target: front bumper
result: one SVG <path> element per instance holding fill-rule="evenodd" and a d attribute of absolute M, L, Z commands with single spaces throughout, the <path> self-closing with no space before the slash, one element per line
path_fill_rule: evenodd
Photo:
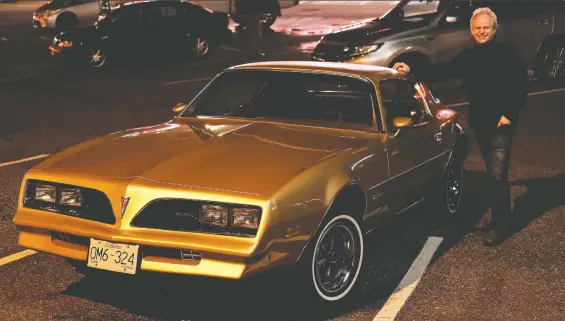
<path fill-rule="evenodd" d="M 182 233 L 144 229 L 122 229 L 114 225 L 103 224 L 25 208 L 20 210 L 14 221 L 19 230 L 18 244 L 23 247 L 80 261 L 86 265 L 90 238 L 116 243 L 138 245 L 140 249 L 137 273 L 141 271 L 232 279 L 241 279 L 270 269 L 281 264 L 285 260 L 274 260 L 271 248 L 259 254 L 254 254 L 255 240 L 251 238 L 230 237 L 206 234 Z M 181 251 L 192 253 L 190 257 L 181 257 Z M 47 214 L 50 220 L 45 220 Z"/>

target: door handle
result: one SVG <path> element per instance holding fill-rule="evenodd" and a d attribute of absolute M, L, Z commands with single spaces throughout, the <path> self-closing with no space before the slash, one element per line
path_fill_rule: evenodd
<path fill-rule="evenodd" d="M 424 36 L 425 39 L 430 42 L 433 41 L 436 37 L 436 35 L 432 35 L 434 36 Z"/>
<path fill-rule="evenodd" d="M 440 133 L 436 133 L 435 132 L 434 137 L 436 140 L 436 142 L 441 142 L 442 140 L 443 133 L 439 132 Z"/>

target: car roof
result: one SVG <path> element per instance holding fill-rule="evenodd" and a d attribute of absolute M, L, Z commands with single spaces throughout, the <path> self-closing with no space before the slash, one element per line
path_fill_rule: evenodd
<path fill-rule="evenodd" d="M 395 78 L 402 78 L 404 75 L 397 71 L 390 68 L 378 66 L 362 64 L 330 62 L 312 61 L 269 61 L 265 62 L 256 62 L 243 64 L 230 67 L 226 70 L 241 70 L 245 69 L 250 70 L 279 70 L 290 71 L 313 72 L 331 73 L 368 78 L 376 82 L 382 79 Z"/>
<path fill-rule="evenodd" d="M 155 3 L 164 4 L 176 4 L 180 3 L 185 4 L 191 4 L 190 2 L 183 0 L 132 0 L 134 1 L 124 2 L 126 3 L 122 3 L 117 7 L 122 7 L 134 5 L 138 5 Z"/>

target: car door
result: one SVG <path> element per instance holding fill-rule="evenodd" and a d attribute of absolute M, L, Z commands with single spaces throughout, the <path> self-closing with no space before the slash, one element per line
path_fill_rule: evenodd
<path fill-rule="evenodd" d="M 494 2 L 485 2 L 484 6 L 488 6 L 496 13 L 499 27 L 496 34 L 497 40 L 509 43 L 515 46 L 529 69 L 533 69 L 539 46 L 552 33 L 553 27 L 553 21 L 552 6 L 532 2 L 526 3 L 514 3 Z"/>
<path fill-rule="evenodd" d="M 123 56 L 135 55 L 140 50 L 139 45 L 139 40 L 140 10 L 140 6 L 126 6 L 114 12 L 108 17 L 109 21 L 105 23 L 103 27 L 107 30 L 108 37 L 104 40 L 110 42 L 110 47 L 114 55 Z"/>
<path fill-rule="evenodd" d="M 70 9 L 70 11 L 74 12 L 78 18 L 79 24 L 83 26 L 92 24 L 97 21 L 98 16 L 99 12 L 99 4 L 98 0 L 73 0 L 73 5 Z"/>
<path fill-rule="evenodd" d="M 379 82 L 379 88 L 386 127 L 387 132 L 385 142 L 389 163 L 390 179 L 390 189 L 394 192 L 396 199 L 396 205 L 399 211 L 417 202 L 423 198 L 430 183 L 440 178 L 444 169 L 445 159 L 448 155 L 448 147 L 444 142 L 444 128 L 440 128 L 440 124 L 432 113 L 426 100 L 427 96 L 423 89 L 419 84 L 407 79 L 386 79 Z M 410 127 L 398 129 L 394 124 L 394 117 L 410 117 L 415 124 Z"/>
<path fill-rule="evenodd" d="M 171 35 L 166 34 L 167 28 L 166 20 L 162 10 L 163 6 L 157 2 L 153 2 L 143 6 L 141 9 L 138 31 L 135 36 L 136 36 L 142 49 L 144 54 L 153 55 L 163 52 L 170 43 Z M 165 13 L 170 12 L 165 9 Z"/>

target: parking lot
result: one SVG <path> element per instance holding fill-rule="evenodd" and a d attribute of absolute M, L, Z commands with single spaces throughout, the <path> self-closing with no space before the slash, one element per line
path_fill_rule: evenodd
<path fill-rule="evenodd" d="M 87 139 L 126 129 L 161 123 L 173 118 L 172 106 L 180 102 L 187 103 L 220 71 L 232 65 L 260 60 L 307 60 L 312 44 L 316 43 L 324 26 L 336 26 L 378 15 L 388 7 L 383 5 L 357 15 L 340 15 L 349 4 L 307 2 L 304 9 L 294 8 L 273 26 L 274 32 L 264 36 L 265 57 L 253 56 L 237 44 L 224 45 L 203 60 L 170 64 L 144 64 L 109 70 L 66 70 L 54 66 L 47 47 L 52 35 L 39 33 L 31 29 L 31 14 L 37 3 L 27 2 L 0 4 L 0 163 L 0 320 L 341 320 L 565 320 L 564 298 L 565 250 L 565 150 L 563 146 L 565 110 L 562 103 L 565 98 L 565 86 L 544 86 L 535 80 L 516 136 L 510 172 L 515 220 L 521 229 L 500 247 L 488 248 L 482 245 L 475 226 L 487 211 L 482 187 L 486 180 L 483 163 L 475 145 L 465 164 L 464 222 L 456 224 L 431 220 L 428 207 L 417 207 L 399 216 L 389 230 L 373 232 L 366 241 L 369 255 L 360 283 L 363 289 L 354 303 L 331 310 L 289 305 L 292 294 L 285 290 L 285 280 L 270 275 L 241 284 L 233 282 L 176 283 L 165 286 L 146 285 L 136 286 L 111 278 L 102 284 L 81 276 L 62 259 L 48 254 L 29 252 L 17 245 L 17 233 L 12 221 L 22 178 L 25 172 L 47 156 Z M 466 113 L 465 97 L 459 87 L 439 86 L 436 95 L 443 101 Z M 321 12 L 317 18 L 304 18 L 305 12 Z"/>

